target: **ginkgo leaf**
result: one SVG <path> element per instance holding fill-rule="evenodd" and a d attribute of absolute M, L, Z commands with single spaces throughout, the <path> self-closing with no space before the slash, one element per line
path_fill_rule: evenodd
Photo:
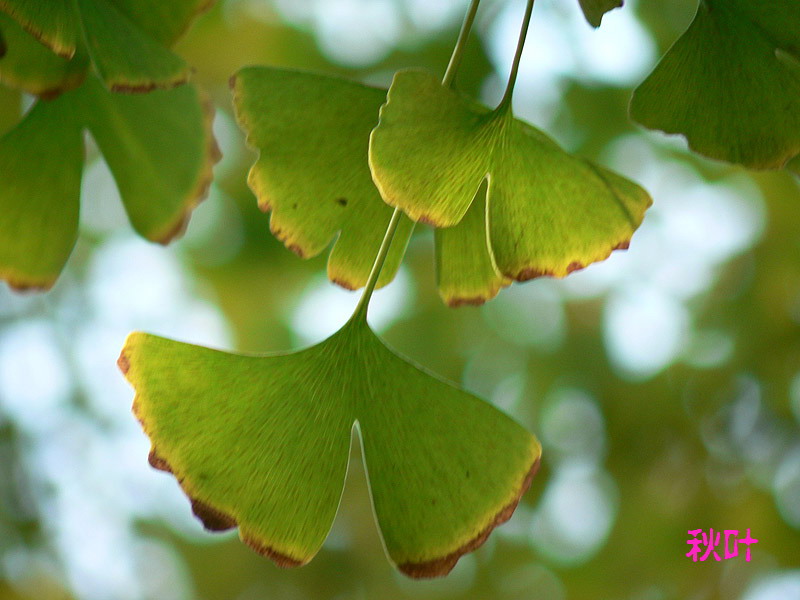
<path fill-rule="evenodd" d="M 470 103 L 456 92 L 441 85 L 431 74 L 417 69 L 397 72 L 370 143 L 370 167 L 385 202 L 401 209 L 414 220 L 423 221 L 439 227 L 450 227 L 462 221 L 484 180 L 488 182 L 486 198 L 486 226 L 489 249 L 499 272 L 505 277 L 520 281 L 543 275 L 560 277 L 608 256 L 614 249 L 626 248 L 651 201 L 646 192 L 633 183 L 601 167 L 567 153 L 542 132 L 514 118 L 507 105 L 494 111 Z"/>
<path fill-rule="evenodd" d="M 77 16 L 74 9 L 73 0 L 0 0 L 0 9 L 8 14 L 18 22 L 30 33 L 57 54 L 65 58 L 70 58 L 74 55 L 80 34 L 80 28 Z"/>
<path fill-rule="evenodd" d="M 51 98 L 66 90 L 79 86 L 85 78 L 88 64 L 88 60 L 85 54 L 78 53 L 69 60 L 60 57 L 38 42 L 15 21 L 0 11 L 0 35 L 7 40 L 8 51 L 0 60 L 0 83 L 45 98 Z"/>
<path fill-rule="evenodd" d="M 623 0 L 579 0 L 582 9 L 587 20 L 595 28 L 600 27 L 603 16 L 610 10 L 623 6 Z"/>
<path fill-rule="evenodd" d="M 787 169 L 792 172 L 800 176 L 800 155 L 798 155 L 787 164 Z"/>
<path fill-rule="evenodd" d="M 134 411 L 152 442 L 150 461 L 154 467 L 173 473 L 190 499 L 195 513 L 211 531 L 238 526 L 241 539 L 254 549 L 284 567 L 306 564 L 319 550 L 331 527 L 342 493 L 348 461 L 351 433 L 355 427 L 361 441 L 374 510 L 388 555 L 401 571 L 413 577 L 442 576 L 451 570 L 460 556 L 482 544 L 493 528 L 508 519 L 532 480 L 542 450 L 534 436 L 489 404 L 417 368 L 388 349 L 369 329 L 365 320 L 354 319 L 327 341 L 297 353 L 266 356 L 245 356 L 226 353 L 140 333 L 130 334 L 118 363 L 135 389 Z"/>
<path fill-rule="evenodd" d="M 270 228 L 274 235 L 302 258 L 319 255 L 336 238 L 328 263 L 328 274 L 331 280 L 351 290 L 364 286 L 393 211 L 383 202 L 373 183 L 367 162 L 369 133 L 377 123 L 378 111 L 385 98 L 385 91 L 341 79 L 308 73 L 263 67 L 248 67 L 239 71 L 232 80 L 236 118 L 247 135 L 247 143 L 259 152 L 259 158 L 250 171 L 248 181 L 263 211 L 271 211 Z M 378 283 L 382 286 L 391 281 L 400 265 L 413 224 L 403 218 Z"/>
<path fill-rule="evenodd" d="M 157 90 L 145 95 L 110 94 L 96 79 L 91 78 L 82 88 L 85 123 L 99 147 L 114 176 L 131 223 L 138 233 L 151 241 L 167 243 L 183 232 L 191 212 L 205 195 L 211 182 L 213 165 L 219 160 L 220 154 L 211 131 L 213 107 L 194 86 L 182 86 L 173 90 Z"/>
<path fill-rule="evenodd" d="M 83 138 L 78 118 L 68 101 L 60 99 L 52 102 L 41 102 L 34 106 L 19 124 L 0 139 L 0 263 L 0 277 L 17 289 L 46 289 L 52 285 L 65 264 L 77 237 L 79 207 L 78 202 L 83 161 Z M 54 148 L 53 152 L 42 152 L 42 148 Z"/>
<path fill-rule="evenodd" d="M 458 225 L 448 228 L 438 228 L 434 231 L 437 268 L 437 283 L 441 298 L 451 307 L 482 304 L 497 295 L 501 288 L 508 285 L 512 282 L 500 273 L 488 244 L 486 221 L 486 184 L 478 192 L 464 217 Z"/>
<path fill-rule="evenodd" d="M 83 85 L 50 101 L 39 101 L 17 126 L 0 138 L 0 214 L 6 215 L 0 222 L 0 276 L 16 288 L 48 288 L 53 284 L 69 255 L 77 234 L 81 166 L 83 162 L 82 132 L 87 129 L 92 133 L 113 173 L 132 224 L 141 235 L 151 240 L 166 243 L 182 231 L 190 212 L 205 194 L 211 179 L 211 170 L 219 155 L 211 131 L 211 108 L 193 85 L 142 95 L 128 95 L 109 92 L 93 75 Z"/>
<path fill-rule="evenodd" d="M 631 105 L 631 116 L 646 127 L 684 135 L 694 151 L 713 158 L 741 164 L 754 169 L 779 169 L 800 153 L 800 3 L 795 0 L 775 0 L 756 2 L 745 0 L 701 0 L 694 22 L 666 54 L 646 81 L 635 91 Z"/>
<path fill-rule="evenodd" d="M 116 91 L 147 91 L 157 88 L 172 87 L 186 81 L 190 72 L 185 62 L 168 48 L 187 27 L 192 18 L 211 4 L 210 0 L 175 0 L 167 3 L 150 0 L 144 3 L 130 0 L 79 0 L 44 2 L 28 0 L 0 0 L 0 7 L 30 33 L 61 57 L 70 58 L 77 54 L 89 57 L 95 69 L 109 88 Z M 88 64 L 84 58 L 80 64 L 85 68 Z"/>

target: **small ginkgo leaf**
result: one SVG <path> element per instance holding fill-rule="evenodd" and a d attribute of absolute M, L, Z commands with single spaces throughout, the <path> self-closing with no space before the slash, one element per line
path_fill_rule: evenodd
<path fill-rule="evenodd" d="M 634 93 L 631 105 L 631 116 L 645 127 L 685 135 L 692 150 L 709 157 L 743 165 L 755 169 L 779 169 L 800 153 L 800 3 L 795 0 L 774 0 L 758 2 L 747 0 L 701 0 L 694 22 L 666 54 L 649 77 Z"/>
<path fill-rule="evenodd" d="M 43 2 L 28 0 L 0 0 L 0 8 L 13 18 L 25 29 L 59 56 L 72 59 L 74 55 L 88 56 L 106 86 L 115 91 L 147 91 L 157 88 L 168 88 L 183 83 L 188 79 L 190 71 L 183 59 L 170 51 L 169 47 L 186 28 L 193 17 L 212 4 L 209 0 L 173 0 L 167 2 L 120 0 L 64 0 Z M 85 67 L 89 63 L 83 58 L 79 64 Z M 52 63 L 47 63 L 46 68 L 52 68 Z"/>
<path fill-rule="evenodd" d="M 543 275 L 561 277 L 588 264 L 605 259 L 614 249 L 626 248 L 651 201 L 646 192 L 633 183 L 601 167 L 567 153 L 542 132 L 514 118 L 507 105 L 493 111 L 470 103 L 456 92 L 441 85 L 431 74 L 417 69 L 397 72 L 370 143 L 370 164 L 375 181 L 386 203 L 401 209 L 413 219 L 448 228 L 462 222 L 484 180 L 488 181 L 486 216 L 488 245 L 498 270 L 504 277 L 520 281 Z"/>
<path fill-rule="evenodd" d="M 8 14 L 18 22 L 30 33 L 57 54 L 65 58 L 70 58 L 74 55 L 80 34 L 80 26 L 74 7 L 73 0 L 0 0 L 0 9 Z"/>
<path fill-rule="evenodd" d="M 623 0 L 579 0 L 582 9 L 587 20 L 595 28 L 600 27 L 603 16 L 610 10 L 623 6 Z"/>
<path fill-rule="evenodd" d="M 263 211 L 271 211 L 270 228 L 274 235 L 300 257 L 312 257 L 321 253 L 336 238 L 328 263 L 328 274 L 331 280 L 351 290 L 364 285 L 392 214 L 374 186 L 366 159 L 370 132 L 377 123 L 378 110 L 385 99 L 385 91 L 341 79 L 308 73 L 264 67 L 248 67 L 239 71 L 231 81 L 237 120 L 247 135 L 247 143 L 259 152 L 259 158 L 250 171 L 248 181 Z M 384 285 L 393 279 L 401 261 L 414 224 L 403 217 L 378 284 Z"/>
<path fill-rule="evenodd" d="M 186 81 L 189 75 L 188 65 L 181 58 L 145 34 L 116 7 L 111 0 L 76 0 L 80 8 L 84 34 L 89 53 L 98 73 L 110 88 L 117 91 L 147 91 L 159 87 L 172 87 Z"/>
<path fill-rule="evenodd" d="M 60 99 L 52 102 L 41 102 L 34 106 L 17 126 L 0 138 L 0 249 L 0 277 L 17 289 L 45 289 L 51 286 L 64 266 L 75 242 L 78 224 L 80 184 L 83 161 L 83 141 L 80 123 L 67 100 Z M 43 152 L 42 148 L 53 148 L 52 152 Z"/>
<path fill-rule="evenodd" d="M 442 576 L 451 570 L 460 556 L 481 544 L 494 527 L 508 519 L 530 483 L 540 457 L 541 447 L 531 434 L 492 406 L 428 374 L 388 350 L 362 320 L 351 320 L 342 330 L 324 342 L 298 353 L 266 356 L 235 355 L 139 333 L 130 334 L 118 363 L 135 389 L 134 411 L 153 444 L 149 462 L 155 467 L 173 473 L 192 502 L 193 511 L 211 531 L 238 526 L 241 539 L 282 567 L 306 564 L 320 549 L 331 527 L 343 489 L 353 427 L 360 435 L 373 505 L 387 553 L 400 570 L 413 577 Z"/>
<path fill-rule="evenodd" d="M 78 53 L 68 60 L 57 55 L 37 41 L 15 21 L 4 13 L 0 12 L 0 35 L 6 39 L 8 50 L 6 54 L 0 58 L 0 83 L 45 98 L 52 98 L 62 92 L 79 86 L 85 78 L 88 64 L 88 60 L 85 54 Z"/>
<path fill-rule="evenodd" d="M 211 179 L 211 170 L 219 155 L 211 130 L 212 109 L 193 85 L 142 95 L 128 95 L 109 92 L 92 74 L 81 87 L 63 94 L 53 101 L 38 101 L 23 120 L 0 139 L 0 215 L 0 276 L 16 288 L 48 288 L 53 284 L 69 255 L 77 234 L 81 168 L 83 161 L 83 130 L 88 129 L 96 140 L 113 174 L 132 224 L 141 235 L 153 241 L 166 243 L 182 232 L 190 212 L 205 194 Z"/>

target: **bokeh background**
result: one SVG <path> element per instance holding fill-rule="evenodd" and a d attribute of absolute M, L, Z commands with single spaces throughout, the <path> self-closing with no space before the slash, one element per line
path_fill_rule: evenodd
<path fill-rule="evenodd" d="M 232 118 L 227 80 L 241 65 L 264 64 L 313 69 L 387 86 L 395 69 L 418 64 L 443 73 L 467 0 L 219 0 L 178 45 L 218 107 L 214 129 L 224 154 L 207 201 L 196 211 L 185 238 L 164 250 L 132 235 L 107 167 L 95 151 L 84 176 L 81 238 L 58 285 L 45 295 L 17 295 L 0 286 L 0 600 L 511 599 L 692 599 L 791 600 L 800 598 L 800 188 L 787 173 L 755 174 L 692 156 L 683 141 L 644 131 L 627 120 L 629 93 L 692 19 L 697 0 L 630 0 L 596 31 L 585 24 L 576 0 L 537 1 L 514 104 L 517 114 L 549 132 L 568 149 L 610 166 L 646 186 L 656 201 L 628 251 L 560 281 L 544 279 L 512 287 L 484 307 L 447 310 L 436 295 L 431 230 L 419 226 L 396 282 L 376 294 L 369 320 L 394 348 L 512 414 L 540 437 L 544 446 L 544 466 L 514 517 L 443 580 L 416 582 L 394 573 L 382 551 L 356 449 L 335 528 L 319 556 L 308 567 L 283 572 L 239 543 L 236 534 L 205 534 L 173 478 L 147 467 L 148 442 L 129 410 L 133 394 L 114 365 L 127 331 L 138 329 L 226 349 L 245 351 L 291 350 L 320 340 L 344 322 L 358 297 L 325 281 L 324 257 L 302 262 L 275 241 L 244 180 L 253 158 Z M 491 105 L 501 94 L 524 4 L 521 0 L 485 0 L 457 85 Z M 752 560 L 693 562 L 685 556 L 689 529 L 752 529 Z M 0 131 L 14 123 L 31 100 L 0 88 Z"/>

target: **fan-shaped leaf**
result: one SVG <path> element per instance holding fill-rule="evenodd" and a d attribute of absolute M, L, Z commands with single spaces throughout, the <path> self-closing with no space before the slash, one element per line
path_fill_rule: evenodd
<path fill-rule="evenodd" d="M 623 6 L 623 0 L 579 0 L 581 7 L 588 22 L 596 28 L 600 26 L 602 19 L 606 12 L 619 7 Z"/>
<path fill-rule="evenodd" d="M 352 428 L 359 430 L 374 508 L 388 554 L 404 573 L 418 578 L 447 574 L 461 555 L 480 545 L 494 527 L 508 518 L 529 485 L 540 455 L 539 443 L 519 425 L 486 403 L 418 369 L 388 350 L 363 321 L 355 320 L 321 344 L 293 354 L 266 356 L 234 355 L 138 333 L 130 335 L 118 362 L 137 392 L 133 408 L 153 444 L 151 465 L 174 473 L 201 519 L 212 531 L 238 526 L 242 540 L 283 567 L 306 564 L 322 546 L 336 512 L 345 478 Z"/>
<path fill-rule="evenodd" d="M 448 228 L 462 221 L 484 179 L 488 182 L 486 217 L 489 245 L 499 272 L 505 277 L 521 281 L 543 275 L 561 276 L 607 257 L 613 249 L 625 248 L 651 202 L 647 194 L 632 182 L 587 161 L 567 154 L 542 132 L 512 117 L 510 110 L 494 110 L 471 104 L 425 71 L 410 70 L 397 73 L 370 143 L 370 164 L 374 178 L 386 203 L 400 208 L 413 219 Z"/>
<path fill-rule="evenodd" d="M 800 3 L 795 0 L 774 0 L 755 2 L 744 0 L 701 0 L 695 19 L 689 28 L 663 58 L 651 75 L 634 93 L 631 108 L 632 117 L 648 128 L 685 135 L 692 149 L 707 156 L 757 169 L 782 169 L 790 159 L 800 154 Z"/>
<path fill-rule="evenodd" d="M 132 224 L 140 234 L 154 241 L 165 243 L 182 231 L 190 211 L 204 195 L 211 178 L 211 168 L 219 156 L 211 131 L 211 108 L 203 102 L 197 89 L 189 85 L 144 95 L 126 95 L 109 92 L 93 75 L 80 88 L 67 92 L 52 101 L 39 101 L 22 121 L 0 139 L 0 212 L 5 215 L 0 226 L 0 275 L 13 286 L 46 288 L 52 285 L 71 251 L 77 232 L 81 165 L 83 161 L 82 130 L 88 127 L 100 147 L 113 173 Z"/>
<path fill-rule="evenodd" d="M 259 159 L 252 168 L 248 179 L 262 209 L 271 212 L 270 226 L 274 235 L 301 257 L 316 256 L 329 246 L 338 233 L 328 264 L 329 278 L 350 290 L 364 286 L 393 211 L 383 203 L 372 181 L 367 162 L 368 134 L 377 122 L 378 111 L 385 98 L 385 91 L 340 79 L 313 74 L 262 67 L 248 67 L 240 71 L 232 81 L 237 120 L 247 134 L 248 144 L 259 151 Z M 414 224 L 403 217 L 378 283 L 384 285 L 393 279 L 401 261 Z"/>
<path fill-rule="evenodd" d="M 152 89 L 170 87 L 185 82 L 189 75 L 189 69 L 183 60 L 167 49 L 186 28 L 193 17 L 212 3 L 208 0 L 180 0 L 168 2 L 134 2 L 130 0 L 85 0 L 42 2 L 27 0 L 0 0 L 0 7 L 29 32 L 60 56 L 71 59 L 74 55 L 88 56 L 106 85 L 115 91 L 148 91 Z M 34 71 L 27 73 L 28 78 L 45 79 L 55 64 L 40 57 L 37 61 L 43 65 L 43 73 Z M 83 57 L 79 63 L 70 65 L 73 70 L 86 67 L 88 63 Z M 30 71 L 34 65 L 28 63 L 27 67 Z"/>

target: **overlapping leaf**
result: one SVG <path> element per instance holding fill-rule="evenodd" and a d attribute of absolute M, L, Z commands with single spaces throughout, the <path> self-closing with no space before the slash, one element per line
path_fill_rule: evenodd
<path fill-rule="evenodd" d="M 95 76 L 90 76 L 82 86 L 51 101 L 38 101 L 16 127 L 0 138 L 0 211 L 4 216 L 0 221 L 0 276 L 16 288 L 48 288 L 53 284 L 69 256 L 77 234 L 81 172 L 83 161 L 83 130 L 88 129 L 98 144 L 115 178 L 132 225 L 143 237 L 165 243 L 181 232 L 190 211 L 204 195 L 211 178 L 211 168 L 219 156 L 211 131 L 211 108 L 203 102 L 197 89 L 189 84 L 175 89 L 135 95 L 110 93 Z"/>
<path fill-rule="evenodd" d="M 685 135 L 692 149 L 707 156 L 757 169 L 780 169 L 800 153 L 800 3 L 795 0 L 701 0 L 694 22 L 663 58 L 651 75 L 634 93 L 631 108 L 632 117 L 647 127 Z"/>
<path fill-rule="evenodd" d="M 7 39 L 8 52 L 0 59 L 0 83 L 45 98 L 52 98 L 65 91 L 79 86 L 85 79 L 88 66 L 88 59 L 84 53 L 78 53 L 68 60 L 55 54 L 22 29 L 23 28 L 5 13 L 0 12 L 0 35 Z"/>
<path fill-rule="evenodd" d="M 90 62 L 108 88 L 119 91 L 142 91 L 173 86 L 187 81 L 189 69 L 185 62 L 168 48 L 186 28 L 193 17 L 211 4 L 210 0 L 173 0 L 169 2 L 119 0 L 0 0 L 0 9 L 57 56 L 64 59 L 64 65 L 49 59 L 39 51 L 29 59 L 19 51 L 16 61 L 23 61 L 10 69 L 28 86 L 54 91 L 51 85 L 55 69 L 68 70 L 72 76 L 64 81 L 69 84 L 82 77 Z M 37 82 L 38 66 L 42 66 L 41 80 Z M 60 90 L 75 86 L 65 85 Z"/>
<path fill-rule="evenodd" d="M 339 233 L 327 263 L 330 279 L 351 290 L 364 285 L 393 211 L 383 203 L 372 181 L 367 162 L 368 134 L 377 122 L 378 111 L 385 98 L 385 91 L 340 79 L 307 73 L 262 67 L 248 67 L 240 71 L 232 81 L 236 118 L 247 135 L 248 144 L 259 151 L 259 159 L 251 169 L 248 180 L 263 210 L 271 212 L 270 229 L 287 247 L 302 257 L 316 256 L 324 250 Z M 390 282 L 399 267 L 413 224 L 403 217 L 378 285 Z"/>
<path fill-rule="evenodd" d="M 596 28 L 600 26 L 603 16 L 610 10 L 623 6 L 623 0 L 579 0 L 581 7 L 588 22 Z"/>
<path fill-rule="evenodd" d="M 352 429 L 358 429 L 374 508 L 388 555 L 403 572 L 413 577 L 441 576 L 449 572 L 460 556 L 482 544 L 493 528 L 508 519 L 529 485 L 540 456 L 540 446 L 533 436 L 492 406 L 416 368 L 387 349 L 362 320 L 355 319 L 323 343 L 297 353 L 267 356 L 244 356 L 225 353 L 139 333 L 130 335 L 118 363 L 136 390 L 134 409 L 153 445 L 150 461 L 153 466 L 173 473 L 191 500 L 195 514 L 213 531 L 238 526 L 241 539 L 282 567 L 306 564 L 320 549 L 334 519 L 344 484 Z"/>
<path fill-rule="evenodd" d="M 635 184 L 603 168 L 565 152 L 542 132 L 514 118 L 507 107 L 492 111 L 484 107 L 473 105 L 424 71 L 410 70 L 397 73 L 381 111 L 380 122 L 371 137 L 370 162 L 374 179 L 386 203 L 400 208 L 413 219 L 447 228 L 464 222 L 465 216 L 482 197 L 477 191 L 486 180 L 485 209 L 470 217 L 484 233 L 480 243 L 487 244 L 493 261 L 502 277 L 522 281 L 542 275 L 561 276 L 607 257 L 616 248 L 626 248 L 650 203 L 649 195 Z M 486 286 L 484 297 L 492 291 Z"/>

